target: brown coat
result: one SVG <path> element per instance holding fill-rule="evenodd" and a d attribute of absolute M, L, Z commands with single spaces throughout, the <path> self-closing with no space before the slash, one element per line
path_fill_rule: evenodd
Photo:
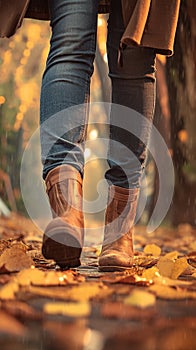
<path fill-rule="evenodd" d="M 120 46 L 131 45 L 137 45 L 155 48 L 157 53 L 168 55 L 172 55 L 175 34 L 177 23 L 180 4 L 180 0 L 121 0 L 122 4 L 122 10 L 125 27 L 125 31 L 121 39 Z M 8 37 L 14 34 L 17 29 L 21 26 L 24 17 L 27 17 L 48 20 L 51 18 L 50 17 L 47 0 L 0 0 L 0 37 Z M 100 0 L 100 8 L 103 12 L 107 7 L 108 0 Z"/>

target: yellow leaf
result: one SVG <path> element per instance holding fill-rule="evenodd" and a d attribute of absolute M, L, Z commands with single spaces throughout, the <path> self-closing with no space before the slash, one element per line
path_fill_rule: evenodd
<path fill-rule="evenodd" d="M 39 286 L 54 286 L 77 283 L 77 279 L 76 281 L 77 276 L 71 271 L 58 272 L 56 271 L 45 271 L 45 272 L 35 268 L 30 268 L 32 269 L 27 269 L 20 272 L 16 277 L 16 281 L 22 286 L 36 285 Z M 78 277 L 78 283 L 83 280 L 82 276 Z"/>
<path fill-rule="evenodd" d="M 155 304 L 156 300 L 155 296 L 152 294 L 144 291 L 138 290 L 134 290 L 129 296 L 124 299 L 124 303 L 128 305 L 136 306 L 142 308 L 144 308 L 152 306 Z"/>
<path fill-rule="evenodd" d="M 166 254 L 162 257 L 163 261 L 164 259 L 167 260 L 172 260 L 173 261 L 177 259 L 180 254 L 178 251 L 174 251 L 170 252 Z"/>
<path fill-rule="evenodd" d="M 146 245 L 144 249 L 144 253 L 147 254 L 155 256 L 159 256 L 161 253 L 161 248 L 155 244 L 150 244 Z"/>
<path fill-rule="evenodd" d="M 167 286 L 160 285 L 154 284 L 154 285 L 149 287 L 149 290 L 156 294 L 156 296 L 162 299 L 173 300 L 193 299 L 196 299 L 196 292 L 187 291 L 183 289 L 177 288 L 179 289 L 175 289 L 171 287 Z"/>
<path fill-rule="evenodd" d="M 175 261 L 173 269 L 171 274 L 171 278 L 173 279 L 177 279 L 186 269 L 189 265 L 186 258 L 182 257 L 183 258 L 180 258 Z"/>
<path fill-rule="evenodd" d="M 192 242 L 191 242 L 189 246 L 189 250 L 196 251 L 196 241 Z"/>
<path fill-rule="evenodd" d="M 0 299 L 5 300 L 11 300 L 15 299 L 15 294 L 19 289 L 19 287 L 17 283 L 12 281 L 12 282 L 7 283 L 7 284 L 0 289 Z"/>
<path fill-rule="evenodd" d="M 44 279 L 44 277 L 45 273 L 42 271 L 35 268 L 29 268 L 31 269 L 26 269 L 18 273 L 18 274 L 16 277 L 16 281 L 22 286 L 27 286 L 34 283 L 45 280 Z"/>
<path fill-rule="evenodd" d="M 96 255 L 98 258 L 101 253 L 102 247 L 102 246 L 97 246 L 96 251 Z"/>
<path fill-rule="evenodd" d="M 160 285 L 166 286 L 179 287 L 177 286 L 181 287 L 181 285 L 184 289 L 184 287 L 188 287 L 192 285 L 193 282 L 191 281 L 185 281 L 177 280 L 177 279 L 175 280 L 168 277 L 164 277 L 160 275 L 156 275 L 158 276 L 155 276 L 153 281 L 154 281 L 155 284 Z"/>
<path fill-rule="evenodd" d="M 165 256 L 160 258 L 157 264 L 157 269 L 158 267 L 159 273 L 163 276 L 168 277 L 172 279 L 177 279 L 186 269 L 189 266 L 187 262 L 187 259 L 183 257 L 176 260 L 174 260 L 166 259 Z"/>
<path fill-rule="evenodd" d="M 67 286 L 63 288 L 62 286 L 57 289 L 57 288 L 53 289 L 52 287 L 48 288 L 44 287 L 39 287 L 29 286 L 28 291 L 33 294 L 45 297 L 52 298 L 67 300 L 78 301 L 87 301 L 94 298 L 102 299 L 106 299 L 105 298 L 113 293 L 113 289 L 108 287 L 101 283 L 93 282 L 87 282 L 85 283 L 79 284 L 73 287 L 69 288 Z"/>
<path fill-rule="evenodd" d="M 159 272 L 162 276 L 169 277 L 171 277 L 172 271 L 174 267 L 174 261 L 173 261 L 169 259 L 164 258 L 166 257 L 161 257 L 158 262 L 157 265 L 157 269 L 158 267 Z"/>
<path fill-rule="evenodd" d="M 142 278 L 146 278 L 148 280 L 152 280 L 157 276 L 159 275 L 159 271 L 157 267 L 154 266 L 148 269 L 145 269 L 142 274 Z"/>
<path fill-rule="evenodd" d="M 58 314 L 66 316 L 75 317 L 85 317 L 89 316 L 91 311 L 91 307 L 89 303 L 87 302 L 81 302 L 77 303 L 48 303 L 44 305 L 44 312 L 50 314 Z"/>

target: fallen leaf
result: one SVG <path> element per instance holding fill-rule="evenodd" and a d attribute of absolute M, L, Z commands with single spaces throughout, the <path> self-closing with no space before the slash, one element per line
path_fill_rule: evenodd
<path fill-rule="evenodd" d="M 74 271 L 70 270 L 62 272 L 56 271 L 42 271 L 38 269 L 33 267 L 34 268 L 27 269 L 20 272 L 19 273 L 16 277 L 16 281 L 22 286 L 27 286 L 31 285 L 40 286 L 56 286 L 70 284 L 75 284 L 81 282 L 85 280 L 83 276 L 80 275 Z"/>
<path fill-rule="evenodd" d="M 166 259 L 165 256 L 160 258 L 157 264 L 157 269 L 158 267 L 159 273 L 163 276 L 168 277 L 173 279 L 177 279 L 186 269 L 188 266 L 187 259 L 183 257 L 176 260 L 174 260 Z"/>
<path fill-rule="evenodd" d="M 166 286 L 154 284 L 155 285 L 150 286 L 149 289 L 152 292 L 156 294 L 156 296 L 162 299 L 171 300 L 175 300 L 192 299 L 196 299 L 196 292 L 187 291 L 181 288 L 176 289 L 168 286 Z"/>
<path fill-rule="evenodd" d="M 172 269 L 171 277 L 172 279 L 176 279 L 185 271 L 188 266 L 189 266 L 186 258 L 182 257 L 182 258 L 177 259 L 174 264 L 173 271 Z"/>
<path fill-rule="evenodd" d="M 164 260 L 165 259 L 166 260 L 170 260 L 175 261 L 178 257 L 180 254 L 178 251 L 173 251 L 171 252 L 170 252 L 166 254 L 162 257 L 160 257 Z"/>
<path fill-rule="evenodd" d="M 9 240 L 4 240 L 4 239 L 0 241 L 0 256 L 3 252 L 3 251 L 11 246 L 11 242 L 7 241 Z"/>
<path fill-rule="evenodd" d="M 138 273 L 138 268 L 134 266 L 134 267 L 130 268 L 132 269 L 125 270 L 121 272 L 117 271 L 112 273 L 105 273 L 102 275 L 101 275 L 100 279 L 105 282 L 112 283 L 118 283 L 119 281 L 125 277 L 134 277 L 134 275 Z"/>
<path fill-rule="evenodd" d="M 34 283 L 45 280 L 44 279 L 45 272 L 44 274 L 44 272 L 33 267 L 34 268 L 26 269 L 22 271 L 17 274 L 16 278 L 15 278 L 19 285 L 23 286 L 27 286 L 34 282 Z"/>
<path fill-rule="evenodd" d="M 46 285 L 44 286 L 51 285 L 60 285 L 73 284 L 77 284 L 85 281 L 85 278 L 83 276 L 72 270 L 68 270 L 63 272 L 59 271 L 47 271 L 45 272 L 44 283 L 40 283 L 40 285 Z M 36 283 L 32 283 L 35 285 L 36 285 Z M 39 284 L 38 282 L 37 285 Z"/>
<path fill-rule="evenodd" d="M 119 283 L 123 283 L 137 285 L 146 287 L 150 285 L 153 282 L 149 280 L 148 280 L 145 278 L 143 278 L 137 275 L 133 276 L 125 276 L 117 282 Z"/>
<path fill-rule="evenodd" d="M 144 255 L 140 255 L 138 256 L 134 256 L 134 263 L 136 266 L 149 268 L 153 266 L 157 263 L 158 259 L 157 257 L 148 256 Z"/>
<path fill-rule="evenodd" d="M 0 311 L 0 333 L 1 333 L 18 336 L 25 336 L 25 335 L 27 332 L 26 328 L 17 320 L 13 317 L 9 315 L 5 312 L 1 310 Z"/>
<path fill-rule="evenodd" d="M 13 316 L 17 317 L 21 319 L 40 320 L 42 319 L 42 312 L 36 310 L 27 304 L 23 302 L 14 300 L 15 301 L 10 301 L 4 300 L 3 304 L 2 302 L 2 307 L 4 311 L 5 311 Z"/>
<path fill-rule="evenodd" d="M 145 291 L 137 290 L 133 290 L 133 292 L 123 300 L 126 305 L 128 305 L 136 306 L 142 308 L 150 307 L 154 305 L 155 305 L 156 299 L 154 295 Z"/>
<path fill-rule="evenodd" d="M 159 269 L 155 266 L 152 267 L 148 269 L 143 270 L 142 275 L 142 277 L 150 281 L 153 280 L 154 280 L 155 277 L 159 275 Z"/>
<path fill-rule="evenodd" d="M 196 251 L 194 251 L 188 254 L 188 263 L 195 268 L 196 268 Z"/>
<path fill-rule="evenodd" d="M 71 286 L 62 286 L 58 288 L 54 288 L 38 287 L 30 286 L 25 290 L 35 295 L 37 295 L 49 298 L 61 299 L 71 301 L 85 301 L 93 299 L 103 299 L 112 294 L 115 291 L 111 288 L 108 288 L 108 287 L 101 283 L 93 282 L 84 282 L 86 283 L 79 284 L 75 286 L 69 287 Z"/>
<path fill-rule="evenodd" d="M 149 282 L 150 280 L 152 285 L 153 283 L 159 285 L 176 287 L 181 286 L 179 287 L 184 288 L 192 290 L 194 287 L 194 283 L 191 281 L 183 281 L 175 279 L 175 280 L 168 277 L 167 277 L 160 275 L 159 270 L 155 267 L 153 267 L 149 269 L 143 271 L 142 276 L 142 277 L 147 279 Z"/>
<path fill-rule="evenodd" d="M 163 276 L 170 277 L 172 273 L 172 271 L 174 267 L 174 261 L 169 259 L 164 258 L 166 257 L 161 257 L 158 262 L 157 265 L 157 269 L 158 267 L 159 273 Z"/>
<path fill-rule="evenodd" d="M 8 283 L 0 289 L 0 299 L 3 300 L 10 300 L 15 299 L 15 293 L 18 292 L 19 288 L 19 286 L 16 282 L 12 281 Z"/>
<path fill-rule="evenodd" d="M 196 241 L 192 242 L 191 242 L 189 246 L 189 249 L 196 252 Z"/>
<path fill-rule="evenodd" d="M 151 282 L 142 277 L 137 275 L 136 272 L 137 271 L 134 267 L 133 270 L 127 270 L 124 272 L 108 274 L 104 275 L 100 277 L 100 280 L 107 283 L 113 283 L 111 284 L 117 283 L 130 284 L 144 286 L 149 286 Z"/>
<path fill-rule="evenodd" d="M 146 245 L 144 249 L 144 253 L 148 255 L 159 256 L 160 256 L 161 252 L 161 248 L 155 244 L 150 244 Z"/>
<path fill-rule="evenodd" d="M 6 274 L 2 274 L 1 276 L 0 274 L 0 284 L 4 284 L 8 283 L 11 279 L 12 277 L 10 275 Z"/>
<path fill-rule="evenodd" d="M 33 261 L 27 254 L 24 247 L 22 245 L 18 244 L 14 244 L 9 248 L 4 250 L 4 251 L 0 257 L 0 273 L 11 272 L 16 272 L 30 267 L 34 265 Z"/>
<path fill-rule="evenodd" d="M 141 320 L 143 321 L 151 319 L 156 315 L 154 310 L 152 308 L 149 312 L 149 309 L 138 309 L 138 307 L 133 306 L 126 304 L 124 304 L 119 302 L 113 303 L 115 302 L 108 302 L 104 304 L 103 304 L 101 308 L 101 315 L 105 318 L 127 319 L 134 320 Z"/>
<path fill-rule="evenodd" d="M 86 302 L 79 302 L 77 303 L 46 303 L 44 306 L 43 311 L 48 314 L 55 315 L 59 314 L 64 316 L 75 317 L 87 317 L 89 316 L 91 312 L 91 308 L 90 303 Z"/>
<path fill-rule="evenodd" d="M 12 244 L 10 248 L 12 248 L 12 246 L 15 250 L 19 250 L 17 249 L 24 251 L 22 252 L 26 252 L 28 250 L 28 246 L 22 242 L 21 241 L 19 242 L 12 243 Z"/>

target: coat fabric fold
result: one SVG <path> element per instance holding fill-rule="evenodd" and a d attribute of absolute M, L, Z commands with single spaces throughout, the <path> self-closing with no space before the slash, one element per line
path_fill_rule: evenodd
<path fill-rule="evenodd" d="M 180 4 L 180 0 L 121 0 L 122 6 L 122 11 L 125 29 L 124 33 L 119 44 L 123 49 L 127 46 L 137 46 L 150 47 L 155 49 L 157 53 L 169 56 L 173 54 L 173 47 L 178 18 Z M 11 37 L 21 25 L 25 17 L 41 20 L 50 20 L 50 16 L 48 4 L 48 0 L 0 0 L 0 37 Z M 99 13 L 104 13 L 109 11 L 109 0 L 99 0 Z"/>

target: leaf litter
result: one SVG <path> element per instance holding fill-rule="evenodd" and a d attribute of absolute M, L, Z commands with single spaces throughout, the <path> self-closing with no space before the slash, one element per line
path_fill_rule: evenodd
<path fill-rule="evenodd" d="M 10 319 L 14 327 L 9 331 L 14 334 L 24 334 L 26 330 L 19 321 L 29 319 L 39 322 L 45 318 L 57 315 L 74 319 L 91 318 L 97 304 L 100 317 L 111 319 L 135 320 L 141 322 L 159 319 L 157 304 L 158 300 L 176 301 L 187 300 L 193 303 L 196 298 L 196 270 L 195 231 L 191 228 L 186 227 L 186 238 L 182 232 L 182 227 L 178 230 L 159 229 L 150 235 L 145 234 L 144 228 L 139 228 L 136 240 L 136 252 L 132 269 L 121 272 L 103 273 L 98 273 L 96 260 L 99 253 L 99 248 L 86 247 L 84 251 L 84 260 L 88 266 L 81 266 L 81 268 L 70 270 L 64 270 L 57 269 L 53 261 L 46 261 L 40 253 L 41 244 L 40 232 L 29 230 L 28 225 L 26 231 L 22 225 L 21 235 L 17 227 L 17 223 L 13 218 L 10 224 L 8 220 L 3 222 L 3 228 L 0 232 L 0 312 L 6 325 Z M 9 333 L 0 321 L 0 331 Z M 36 306 L 36 300 L 42 300 L 41 306 Z M 29 305 L 33 301 L 33 306 Z"/>

